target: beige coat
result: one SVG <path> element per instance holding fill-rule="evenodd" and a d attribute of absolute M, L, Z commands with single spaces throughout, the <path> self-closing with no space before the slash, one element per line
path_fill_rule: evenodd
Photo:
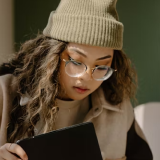
<path fill-rule="evenodd" d="M 84 122 L 88 121 L 93 122 L 96 132 L 102 155 L 104 160 L 125 160 L 127 156 L 131 156 L 126 154 L 128 143 L 128 139 L 131 131 L 129 132 L 133 123 L 134 119 L 134 114 L 132 106 L 129 100 L 125 100 L 119 105 L 113 106 L 106 102 L 103 92 L 101 88 L 92 93 L 92 107 L 85 117 Z M 17 95 L 15 82 L 17 78 L 10 74 L 6 74 L 8 75 L 0 76 L 0 147 L 7 142 L 7 125 L 9 121 L 9 114 L 12 108 L 12 101 Z M 146 152 L 150 153 L 150 157 L 152 157 L 151 152 L 146 142 L 143 134 L 138 126 L 135 121 L 134 125 L 136 136 L 142 141 L 144 141 L 145 148 L 147 148 Z M 137 155 L 131 152 L 127 152 L 138 158 L 144 156 L 139 154 Z M 133 143 L 134 147 L 138 146 L 138 140 L 136 145 L 135 142 L 137 141 L 133 139 Z M 150 160 L 153 158 L 149 158 L 146 160 Z M 131 140 L 129 140 L 132 144 L 132 138 Z M 132 151 L 132 149 L 129 150 Z M 129 160 L 129 158 L 126 159 Z"/>

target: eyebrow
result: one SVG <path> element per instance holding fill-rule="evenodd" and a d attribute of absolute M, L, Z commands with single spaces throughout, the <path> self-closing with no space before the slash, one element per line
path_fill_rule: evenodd
<path fill-rule="evenodd" d="M 87 57 L 83 52 L 78 49 L 72 47 L 68 49 L 71 50 L 72 50 L 86 58 L 87 58 Z M 111 58 L 111 55 L 106 55 L 108 56 L 101 57 L 95 60 L 103 60 L 109 58 Z"/>

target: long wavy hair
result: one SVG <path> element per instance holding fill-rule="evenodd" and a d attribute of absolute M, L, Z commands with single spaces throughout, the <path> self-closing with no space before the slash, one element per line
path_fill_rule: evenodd
<path fill-rule="evenodd" d="M 8 142 L 13 142 L 18 139 L 21 139 L 25 134 L 29 137 L 34 135 L 34 130 L 36 123 L 40 120 L 40 116 L 42 113 L 44 120 L 44 124 L 43 133 L 45 133 L 55 129 L 54 124 L 58 110 L 55 100 L 60 90 L 60 86 L 58 81 L 58 77 L 60 62 L 60 56 L 67 46 L 67 43 L 65 42 L 50 38 L 43 35 L 39 35 L 34 39 L 30 40 L 24 43 L 21 47 L 18 53 L 7 63 L 3 63 L 0 68 L 0 75 L 10 73 L 16 76 L 18 89 L 17 91 L 19 96 L 16 97 L 13 102 L 13 108 L 10 114 L 10 122 L 8 125 L 8 133 L 7 131 Z M 116 105 L 122 102 L 125 97 L 128 98 L 135 99 L 135 96 L 137 84 L 137 76 L 133 66 L 131 65 L 131 61 L 127 57 L 125 53 L 121 50 L 115 50 L 112 65 L 111 67 L 119 70 L 113 74 L 110 78 L 102 83 L 102 85 L 105 95 L 107 101 L 112 105 Z M 27 92 L 31 98 L 28 103 L 24 106 L 20 106 L 20 97 Z"/>

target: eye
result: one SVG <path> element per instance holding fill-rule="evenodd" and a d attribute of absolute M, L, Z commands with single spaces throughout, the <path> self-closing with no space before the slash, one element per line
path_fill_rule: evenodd
<path fill-rule="evenodd" d="M 71 61 L 75 60 L 69 56 L 68 56 L 70 61 Z"/>
<path fill-rule="evenodd" d="M 108 69 L 108 67 L 106 66 L 96 66 L 97 68 L 96 69 L 100 71 L 105 71 L 103 70 L 107 71 Z"/>
<path fill-rule="evenodd" d="M 106 68 L 97 68 L 97 70 L 101 71 L 106 70 L 108 69 Z"/>
<path fill-rule="evenodd" d="M 69 56 L 69 60 L 70 60 L 72 64 L 77 65 L 81 65 L 82 63 L 76 61 L 72 58 Z"/>

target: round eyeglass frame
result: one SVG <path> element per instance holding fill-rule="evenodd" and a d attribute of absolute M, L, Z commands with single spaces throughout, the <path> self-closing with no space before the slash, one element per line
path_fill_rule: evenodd
<path fill-rule="evenodd" d="M 91 67 L 92 73 L 92 78 L 97 81 L 105 81 L 106 80 L 110 77 L 111 77 L 111 75 L 115 72 L 117 72 L 117 69 L 114 69 L 108 66 L 104 65 L 105 66 L 109 68 L 112 72 L 110 76 L 108 77 L 106 75 L 106 79 L 105 78 L 103 79 L 95 79 L 93 76 L 94 71 L 99 67 L 99 66 L 92 68 Z M 65 60 L 64 58 L 61 60 L 65 62 L 65 67 L 66 67 L 68 63 L 73 62 L 78 62 L 74 60 Z M 88 66 L 81 62 L 78 63 L 82 63 L 86 68 L 84 72 L 84 73 L 81 74 L 80 76 L 81 76 L 86 72 L 88 67 L 86 67 Z M 72 76 L 67 73 L 65 69 L 66 74 L 70 76 L 71 77 L 80 77 L 78 76 Z"/>

